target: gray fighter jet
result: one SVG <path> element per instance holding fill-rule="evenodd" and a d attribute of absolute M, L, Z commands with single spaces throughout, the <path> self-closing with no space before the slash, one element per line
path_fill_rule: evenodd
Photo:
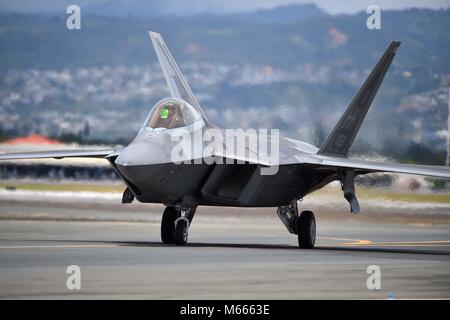
<path fill-rule="evenodd" d="M 189 225 L 198 206 L 269 207 L 277 208 L 278 215 L 290 233 L 297 234 L 299 246 L 303 248 L 312 248 L 315 244 L 316 224 L 313 212 L 305 211 L 299 213 L 297 204 L 300 199 L 334 181 L 340 181 L 345 199 L 349 201 L 351 212 L 361 211 L 355 193 L 354 178 L 359 175 L 376 172 L 393 172 L 450 178 L 450 169 L 446 167 L 398 164 L 348 159 L 349 150 L 400 44 L 395 41 L 390 44 L 330 134 L 319 148 L 298 140 L 283 138 L 272 141 L 279 151 L 278 163 L 262 160 L 257 154 L 244 160 L 230 150 L 214 150 L 207 160 L 203 155 L 187 153 L 182 160 L 202 160 L 173 162 L 173 150 L 179 143 L 172 138 L 177 135 L 194 135 L 200 130 L 213 129 L 220 130 L 209 122 L 207 118 L 160 35 L 149 31 L 150 36 L 172 97 L 160 101 L 154 106 L 135 139 L 127 146 L 119 150 L 104 150 L 94 151 L 75 150 L 0 154 L 0 160 L 43 158 L 94 157 L 107 159 L 127 187 L 123 194 L 122 203 L 131 203 L 134 199 L 146 203 L 163 203 L 166 207 L 162 216 L 161 233 L 162 243 L 183 245 L 187 243 Z M 275 174 L 261 175 L 261 169 L 277 165 Z M 206 141 L 193 139 L 193 144 L 206 145 Z M 226 161 L 205 161 L 221 159 Z"/>

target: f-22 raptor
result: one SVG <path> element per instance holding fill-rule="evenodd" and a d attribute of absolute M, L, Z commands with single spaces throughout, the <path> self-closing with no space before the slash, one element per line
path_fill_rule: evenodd
<path fill-rule="evenodd" d="M 186 245 L 188 238 L 188 230 L 198 206 L 269 207 L 277 208 L 278 215 L 290 233 L 297 234 L 300 248 L 314 248 L 316 236 L 316 221 L 312 211 L 299 212 L 297 203 L 300 199 L 334 181 L 340 181 L 345 199 L 349 202 L 351 212 L 359 212 L 360 208 L 355 192 L 354 177 L 376 172 L 392 172 L 450 178 L 449 167 L 399 164 L 348 159 L 348 154 L 354 140 L 400 44 L 396 41 L 391 42 L 359 90 L 334 128 L 319 148 L 302 141 L 282 137 L 276 141 L 279 154 L 276 174 L 262 175 L 260 169 L 274 165 L 256 157 L 242 161 L 232 153 L 224 152 L 212 154 L 213 158 L 226 158 L 225 163 L 203 161 L 191 163 L 175 163 L 170 155 L 176 143 L 171 137 L 182 129 L 190 135 L 195 135 L 196 131 L 216 127 L 209 121 L 159 33 L 149 32 L 155 50 L 171 95 L 154 106 L 134 140 L 127 146 L 119 150 L 69 150 L 0 154 L 0 160 L 44 158 L 92 157 L 106 159 L 126 185 L 122 199 L 122 203 L 131 203 L 134 199 L 146 203 L 163 203 L 166 207 L 162 215 L 161 238 L 164 244 Z"/>

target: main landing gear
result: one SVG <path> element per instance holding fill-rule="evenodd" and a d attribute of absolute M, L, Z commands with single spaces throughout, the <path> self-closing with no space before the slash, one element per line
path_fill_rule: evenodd
<path fill-rule="evenodd" d="M 316 235 L 316 224 L 314 215 L 312 211 L 304 211 L 298 214 L 298 209 L 297 202 L 298 201 L 294 200 L 287 205 L 278 207 L 277 213 L 279 217 L 290 233 L 297 234 L 298 236 L 298 243 L 300 248 L 310 249 L 314 247 L 315 243 Z"/>
<path fill-rule="evenodd" d="M 312 211 L 304 211 L 299 214 L 298 211 L 297 201 L 295 200 L 286 205 L 278 207 L 277 214 L 290 233 L 296 234 L 298 237 L 298 243 L 300 248 L 310 249 L 314 247 L 316 236 L 316 223 L 314 215 Z M 189 227 L 195 213 L 195 208 L 189 208 L 177 206 L 167 206 L 164 211 L 161 224 L 161 240 L 165 244 L 187 245 Z"/>
<path fill-rule="evenodd" d="M 170 206 L 165 208 L 162 218 L 161 227 L 161 239 L 164 244 L 169 244 L 186 245 L 188 237 L 188 230 L 191 222 L 193 218 L 195 212 L 195 208 L 178 208 Z"/>

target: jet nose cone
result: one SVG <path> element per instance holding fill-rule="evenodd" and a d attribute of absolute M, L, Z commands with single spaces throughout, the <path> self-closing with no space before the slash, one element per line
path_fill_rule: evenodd
<path fill-rule="evenodd" d="M 115 163 L 122 166 L 130 166 L 150 164 L 164 163 L 170 161 L 170 155 L 171 154 L 167 155 L 163 147 L 163 146 L 156 144 L 148 142 L 134 142 L 122 150 L 116 160 Z"/>

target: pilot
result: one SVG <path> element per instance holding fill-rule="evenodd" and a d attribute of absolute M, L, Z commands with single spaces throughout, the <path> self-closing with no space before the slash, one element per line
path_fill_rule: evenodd
<path fill-rule="evenodd" d="M 181 110 L 180 109 L 180 105 L 175 103 L 167 103 L 167 102 L 156 108 L 150 121 L 150 128 L 165 128 L 170 129 L 185 126 Z"/>
<path fill-rule="evenodd" d="M 186 102 L 181 100 L 170 99 L 166 99 L 161 101 L 155 106 L 151 112 L 150 119 L 147 125 L 147 127 L 154 129 L 159 128 L 171 129 L 176 128 L 185 127 L 190 125 L 201 118 L 200 114 L 190 105 Z"/>

